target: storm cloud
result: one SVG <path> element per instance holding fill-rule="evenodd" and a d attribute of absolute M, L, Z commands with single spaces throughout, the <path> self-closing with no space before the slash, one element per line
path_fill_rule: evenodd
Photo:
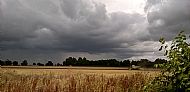
<path fill-rule="evenodd" d="M 121 11 L 115 12 L 108 12 L 105 4 L 90 0 L 0 0 L 0 48 L 1 58 L 5 59 L 6 58 L 21 59 L 21 58 L 33 60 L 40 60 L 44 58 L 46 59 L 55 60 L 59 61 L 68 56 L 76 56 L 88 57 L 92 59 L 109 58 L 113 58 L 122 59 L 139 57 L 150 58 L 155 58 L 161 54 L 157 51 L 159 47 L 159 43 L 157 41 L 160 36 L 167 36 L 169 41 L 181 28 L 185 29 L 189 29 L 189 18 L 190 13 L 187 8 L 190 8 L 190 2 L 187 0 L 180 1 L 174 0 L 163 2 L 156 0 L 148 0 L 145 7 L 146 15 L 135 13 L 126 13 Z"/>
<path fill-rule="evenodd" d="M 145 9 L 147 12 L 148 10 L 147 17 L 149 23 L 149 27 L 148 28 L 153 39 L 156 40 L 161 36 L 165 37 L 167 40 L 171 40 L 176 34 L 183 30 L 187 33 L 185 34 L 190 34 L 190 10 L 189 12 L 190 6 L 190 1 L 188 0 L 148 0 Z"/>

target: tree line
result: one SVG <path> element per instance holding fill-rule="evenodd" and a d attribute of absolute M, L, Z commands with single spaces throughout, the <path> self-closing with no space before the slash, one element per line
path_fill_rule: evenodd
<path fill-rule="evenodd" d="M 115 59 L 98 60 L 89 60 L 84 57 L 83 58 L 79 57 L 78 59 L 73 57 L 67 57 L 65 61 L 63 61 L 62 65 L 61 63 L 57 63 L 55 64 L 51 61 L 47 61 L 47 63 L 43 64 L 45 63 L 34 63 L 31 65 L 36 66 L 86 66 L 103 67 L 131 67 L 133 65 L 143 67 L 150 68 L 154 67 L 155 64 L 162 64 L 168 61 L 164 59 L 159 59 L 159 58 L 157 59 L 153 62 L 147 59 L 133 60 L 127 60 L 119 61 Z M 12 61 L 8 59 L 4 61 L 2 60 L 0 60 L 0 65 L 3 66 L 28 66 L 28 61 L 26 60 L 22 61 L 19 65 L 19 62 L 17 61 Z"/>

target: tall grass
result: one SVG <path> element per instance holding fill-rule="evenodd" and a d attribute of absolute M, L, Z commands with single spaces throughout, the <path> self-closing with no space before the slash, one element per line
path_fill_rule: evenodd
<path fill-rule="evenodd" d="M 152 78 L 150 75 L 146 74 L 138 73 L 130 75 L 116 75 L 108 76 L 104 74 L 75 74 L 55 75 L 51 74 L 37 75 L 31 75 L 17 74 L 16 72 L 12 71 L 13 72 L 7 71 L 1 71 L 0 74 L 0 92 L 142 92 L 143 90 L 144 85 L 146 85 Z"/>

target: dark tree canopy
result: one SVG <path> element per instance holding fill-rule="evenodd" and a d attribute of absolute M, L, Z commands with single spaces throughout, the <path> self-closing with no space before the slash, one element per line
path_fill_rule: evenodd
<path fill-rule="evenodd" d="M 47 61 L 49 62 L 44 65 L 46 66 L 53 66 L 53 65 L 52 61 Z"/>
<path fill-rule="evenodd" d="M 38 66 L 43 66 L 45 65 L 41 63 L 37 63 Z"/>
<path fill-rule="evenodd" d="M 131 61 L 129 60 L 124 60 L 121 65 L 124 66 L 130 67 L 131 65 Z"/>
<path fill-rule="evenodd" d="M 18 66 L 18 62 L 17 61 L 13 61 L 13 66 Z"/>
<path fill-rule="evenodd" d="M 28 64 L 27 60 L 25 60 L 20 64 L 23 66 L 27 66 Z"/>
<path fill-rule="evenodd" d="M 167 62 L 167 60 L 163 59 L 158 59 L 160 58 L 156 59 L 154 63 L 157 64 L 162 64 Z"/>
<path fill-rule="evenodd" d="M 12 60 L 11 62 L 8 58 L 5 62 L 5 65 L 9 65 L 7 66 L 12 65 Z"/>
<path fill-rule="evenodd" d="M 5 65 L 5 62 L 1 60 L 0 59 L 0 64 L 1 66 Z"/>
<path fill-rule="evenodd" d="M 153 69 L 155 62 L 150 61 L 147 59 L 142 59 L 137 61 L 131 60 L 131 61 L 129 60 L 119 61 L 115 59 L 99 60 L 89 60 L 84 57 L 84 58 L 79 57 L 78 59 L 77 59 L 73 57 L 68 57 L 64 62 L 63 60 L 63 65 L 66 66 L 71 66 L 69 65 L 76 66 L 94 66 L 109 67 L 130 67 L 132 65 L 143 67 L 151 68 L 152 67 Z M 160 61 L 156 61 L 156 63 L 162 63 L 167 61 L 163 59 L 155 59 Z"/>
<path fill-rule="evenodd" d="M 119 61 L 115 59 L 111 59 L 99 60 L 89 60 L 84 57 L 80 57 L 77 59 L 74 57 L 67 57 L 65 61 L 64 60 L 62 64 L 58 63 L 54 64 L 53 63 L 52 61 L 48 61 L 48 62 L 44 64 L 40 62 L 38 63 L 34 63 L 31 65 L 46 66 L 86 66 L 103 67 L 131 67 L 133 65 L 143 67 L 149 68 L 153 68 L 155 64 L 161 64 L 167 62 L 167 60 L 163 59 L 159 59 L 159 58 L 154 61 L 150 61 L 147 59 L 135 60 L 137 61 L 133 60 L 127 60 Z M 0 60 L 0 64 L 1 66 L 6 65 L 12 65 L 16 66 L 19 65 L 17 61 L 15 61 L 13 62 L 8 59 L 5 61 Z M 25 61 L 22 61 L 21 65 L 23 66 L 27 66 L 28 64 L 27 60 L 23 60 Z"/>
<path fill-rule="evenodd" d="M 37 63 L 33 63 L 34 67 L 36 64 Z"/>
<path fill-rule="evenodd" d="M 62 66 L 62 64 L 58 63 L 57 62 L 56 66 Z"/>

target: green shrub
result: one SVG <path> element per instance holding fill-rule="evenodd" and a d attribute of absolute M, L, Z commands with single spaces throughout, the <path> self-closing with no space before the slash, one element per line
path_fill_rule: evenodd
<path fill-rule="evenodd" d="M 145 88 L 146 91 L 157 92 L 189 92 L 190 90 L 190 45 L 187 41 L 187 39 L 186 34 L 185 36 L 183 32 L 180 32 L 175 38 L 172 42 L 171 47 L 168 46 L 165 42 L 164 38 L 162 38 L 158 41 L 162 44 L 160 49 L 158 50 L 162 50 L 165 52 L 165 56 L 167 56 L 168 60 L 168 62 L 161 64 L 156 65 L 156 67 L 160 67 L 162 70 L 161 69 L 161 74 L 157 77 L 146 87 Z"/>

